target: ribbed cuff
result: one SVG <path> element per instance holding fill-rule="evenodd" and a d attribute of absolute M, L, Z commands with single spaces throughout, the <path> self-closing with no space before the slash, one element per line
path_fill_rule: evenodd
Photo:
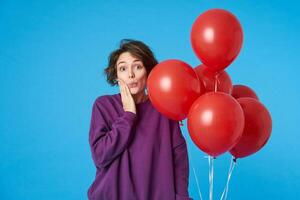
<path fill-rule="evenodd" d="M 124 118 L 133 123 L 134 122 L 135 122 L 137 118 L 137 114 L 134 113 L 129 111 L 125 111 L 124 114 Z"/>

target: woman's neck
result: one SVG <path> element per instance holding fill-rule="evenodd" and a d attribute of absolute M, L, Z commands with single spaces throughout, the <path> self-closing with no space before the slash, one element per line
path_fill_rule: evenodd
<path fill-rule="evenodd" d="M 135 102 L 135 104 L 138 104 L 143 102 L 148 99 L 148 95 L 145 94 L 145 91 L 142 92 L 134 95 L 133 94 L 133 98 Z"/>

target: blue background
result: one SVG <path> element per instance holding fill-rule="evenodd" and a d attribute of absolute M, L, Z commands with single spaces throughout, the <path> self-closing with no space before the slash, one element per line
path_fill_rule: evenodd
<path fill-rule="evenodd" d="M 126 1 L 73 1 L 69 0 L 59 1 L 14 1 L 0 0 L 0 85 L 1 89 L 0 108 L 0 199 L 40 199 L 47 200 L 86 199 L 86 192 L 94 177 L 95 171 L 88 144 L 88 134 L 92 104 L 96 97 L 105 94 L 113 94 L 119 92 L 117 87 L 113 88 L 106 83 L 103 70 L 107 63 L 108 54 L 117 47 L 120 40 L 126 38 L 140 39 L 151 47 L 159 61 L 171 58 L 181 59 L 193 66 L 199 65 L 199 61 L 192 50 L 190 42 L 190 29 L 197 16 L 208 9 L 215 8 L 227 9 L 236 15 L 243 27 L 244 35 L 243 47 L 238 57 L 227 70 L 234 84 L 244 84 L 253 88 L 273 117 L 273 130 L 270 140 L 262 150 L 253 155 L 238 161 L 230 185 L 228 199 L 296 199 L 300 197 L 299 146 L 299 132 L 296 127 L 299 122 L 299 61 L 299 50 L 300 18 L 297 14 L 300 5 L 292 1 L 203 1 Z M 187 140 L 190 160 L 190 176 L 189 189 L 191 197 L 199 199 L 193 169 L 195 169 L 198 177 L 203 199 L 208 199 L 208 163 L 204 153 L 197 149 L 188 135 L 185 120 L 183 132 Z M 215 160 L 214 198 L 218 200 L 226 181 L 230 158 L 230 154 L 224 154 Z"/>

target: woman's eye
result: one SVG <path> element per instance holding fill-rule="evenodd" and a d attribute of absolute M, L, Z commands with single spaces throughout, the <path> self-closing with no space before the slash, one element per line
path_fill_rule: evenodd
<path fill-rule="evenodd" d="M 139 69 L 144 68 L 140 65 L 135 66 Z"/>
<path fill-rule="evenodd" d="M 120 67 L 119 69 L 120 71 L 124 71 L 125 69 L 125 67 Z"/>

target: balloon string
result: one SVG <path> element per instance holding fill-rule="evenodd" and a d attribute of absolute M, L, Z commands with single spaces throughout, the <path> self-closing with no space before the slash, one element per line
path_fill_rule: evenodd
<path fill-rule="evenodd" d="M 214 78 L 215 79 L 214 84 L 214 92 L 217 92 L 218 86 L 218 77 L 219 73 L 215 75 Z"/>
<path fill-rule="evenodd" d="M 208 157 L 209 171 L 209 200 L 212 200 L 213 198 L 213 186 L 214 170 L 214 162 L 213 162 L 214 160 L 212 159 L 215 159 L 211 156 Z"/>
<path fill-rule="evenodd" d="M 193 171 L 194 177 L 196 181 L 197 188 L 200 199 L 201 200 L 202 200 L 202 196 L 198 181 L 197 175 L 193 164 L 193 160 L 191 158 L 191 163 Z M 184 136 L 187 140 L 187 137 L 184 131 Z M 189 148 L 187 144 L 188 153 L 189 152 Z"/>
<path fill-rule="evenodd" d="M 220 200 L 223 200 L 224 197 L 224 200 L 228 199 L 227 198 L 227 197 L 229 186 L 230 179 L 233 172 L 234 168 L 236 164 L 236 158 L 232 157 L 228 173 L 227 181 L 226 185 L 224 189 Z"/>
<path fill-rule="evenodd" d="M 197 176 L 194 168 L 193 163 L 192 165 L 193 171 L 196 182 L 197 187 L 199 196 L 200 198 L 200 200 L 202 200 L 202 197 L 199 185 Z"/>
<path fill-rule="evenodd" d="M 229 175 L 228 184 L 227 183 L 228 186 L 227 186 L 225 199 L 227 199 L 227 196 L 228 192 L 230 179 L 236 164 L 236 158 L 232 158 L 233 164 L 232 168 Z"/>
<path fill-rule="evenodd" d="M 217 92 L 217 79 L 215 75 L 214 89 L 214 92 Z"/>

